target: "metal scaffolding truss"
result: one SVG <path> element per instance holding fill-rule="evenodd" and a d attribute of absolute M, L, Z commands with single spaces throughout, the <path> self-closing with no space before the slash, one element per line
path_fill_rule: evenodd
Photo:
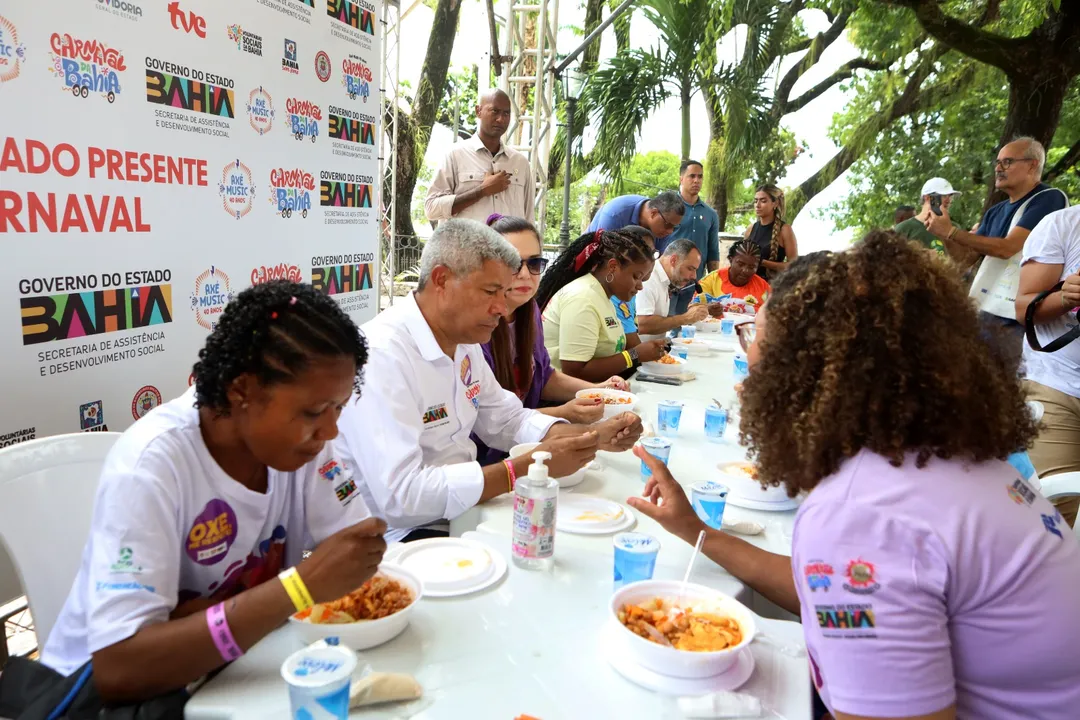
<path fill-rule="evenodd" d="M 543 237 L 546 218 L 546 200 L 548 184 L 548 162 L 556 125 L 553 98 L 554 79 L 551 71 L 556 61 L 556 40 L 559 0 L 508 0 L 509 8 L 503 28 L 503 58 L 508 61 L 499 79 L 499 86 L 510 96 L 512 116 L 505 143 L 526 155 L 529 160 L 534 182 L 536 223 Z"/>
<path fill-rule="evenodd" d="M 382 28 L 382 56 L 380 92 L 382 114 L 381 121 L 387 125 L 378 135 L 380 139 L 379 166 L 380 200 L 379 255 L 377 259 L 379 271 L 378 311 L 382 311 L 382 299 L 387 297 L 390 305 L 393 301 L 393 285 L 395 274 L 396 220 L 398 211 L 409 213 L 410 207 L 398 208 L 395 199 L 395 190 L 397 183 L 397 161 L 398 123 L 400 80 L 399 74 L 401 50 L 400 26 L 402 17 L 399 0 L 383 0 L 380 21 Z"/>

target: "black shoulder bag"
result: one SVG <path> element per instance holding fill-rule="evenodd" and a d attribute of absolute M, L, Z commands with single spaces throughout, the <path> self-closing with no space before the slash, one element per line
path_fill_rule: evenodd
<path fill-rule="evenodd" d="M 1040 343 L 1036 335 L 1034 315 L 1039 304 L 1052 293 L 1062 289 L 1063 280 L 1051 288 L 1040 293 L 1031 301 L 1025 314 L 1025 332 L 1028 342 L 1033 350 L 1041 352 L 1055 352 L 1080 337 L 1080 323 L 1063 335 L 1055 339 L 1044 347 Z M 1074 310 L 1074 316 L 1078 313 Z"/>

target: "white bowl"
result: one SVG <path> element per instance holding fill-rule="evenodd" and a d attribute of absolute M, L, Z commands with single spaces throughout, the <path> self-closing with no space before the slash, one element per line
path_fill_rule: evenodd
<path fill-rule="evenodd" d="M 697 322 L 695 326 L 698 332 L 711 333 L 719 333 L 721 330 L 721 323 L 719 319 L 711 319 Z"/>
<path fill-rule="evenodd" d="M 577 398 L 588 396 L 594 396 L 598 395 L 607 398 L 621 398 L 629 399 L 630 403 L 605 403 L 603 417 L 604 421 L 624 412 L 634 411 L 638 403 L 638 397 L 632 393 L 610 389 L 585 389 L 577 392 L 575 396 Z"/>
<path fill-rule="evenodd" d="M 675 364 L 667 364 L 656 362 L 657 361 L 643 363 L 642 366 L 648 373 L 655 375 L 660 375 L 671 376 L 678 375 L 684 372 L 688 361 L 677 357 L 671 357 L 678 362 Z"/>
<path fill-rule="evenodd" d="M 708 356 L 715 350 L 714 345 L 701 339 L 691 338 L 677 338 L 672 340 L 673 347 L 678 346 L 686 348 L 688 354 L 693 355 Z"/>
<path fill-rule="evenodd" d="M 609 621 L 619 627 L 617 632 L 613 634 L 626 658 L 654 672 L 677 678 L 692 679 L 712 677 L 725 671 L 737 661 L 739 654 L 753 639 L 756 626 L 753 613 L 741 603 L 728 595 L 694 583 L 687 584 L 685 594 L 681 596 L 682 582 L 673 580 L 647 580 L 630 584 L 617 591 L 611 598 Z M 709 611 L 732 617 L 739 625 L 743 635 L 740 643 L 727 649 L 711 652 L 692 652 L 661 645 L 645 639 L 626 628 L 618 619 L 618 612 L 625 604 L 642 604 L 658 597 L 667 600 L 678 600 L 683 597 L 687 606 L 693 607 L 696 602 L 707 601 Z"/>
<path fill-rule="evenodd" d="M 769 486 L 765 488 L 745 471 L 752 469 L 752 464 L 747 462 L 727 462 L 716 465 L 721 474 L 717 481 L 729 487 L 729 497 L 744 498 L 752 502 L 773 503 L 791 503 L 784 486 Z"/>
<path fill-rule="evenodd" d="M 574 473 L 557 479 L 560 488 L 567 488 L 575 486 L 581 483 L 585 477 L 586 468 L 584 467 Z M 514 446 L 509 453 L 510 459 L 531 453 L 540 443 L 527 443 Z"/>
<path fill-rule="evenodd" d="M 383 644 L 397 636 L 408 626 L 410 614 L 422 596 L 422 583 L 416 576 L 403 568 L 383 562 L 379 567 L 379 573 L 392 579 L 407 587 L 413 594 L 414 598 L 411 604 L 402 610 L 383 618 L 342 624 L 316 624 L 290 616 L 289 623 L 295 629 L 302 641 L 306 645 L 328 637 L 338 637 L 341 644 L 356 650 L 363 650 Z"/>

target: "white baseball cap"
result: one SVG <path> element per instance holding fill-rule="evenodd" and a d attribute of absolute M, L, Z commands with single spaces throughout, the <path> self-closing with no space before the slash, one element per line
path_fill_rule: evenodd
<path fill-rule="evenodd" d="M 920 194 L 922 196 L 933 194 L 944 195 L 955 195 L 961 193 L 953 189 L 952 185 L 945 178 L 935 177 L 926 181 L 922 187 Z"/>

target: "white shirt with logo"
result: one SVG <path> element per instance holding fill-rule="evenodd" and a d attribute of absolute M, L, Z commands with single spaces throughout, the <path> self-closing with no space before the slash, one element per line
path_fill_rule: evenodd
<path fill-rule="evenodd" d="M 370 516 L 351 476 L 329 444 L 316 460 L 293 472 L 269 471 L 267 493 L 253 492 L 226 474 L 209 453 L 202 438 L 192 387 L 182 396 L 156 408 L 126 431 L 107 456 L 96 498 L 91 529 L 74 585 L 44 649 L 41 661 L 66 676 L 86 662 L 92 653 L 131 637 L 144 626 L 199 611 L 275 577 L 283 569 L 300 563 L 302 553 L 336 532 Z"/>
<path fill-rule="evenodd" d="M 558 419 L 524 408 L 515 394 L 503 389 L 488 366 L 479 345 L 458 345 L 452 359 L 444 353 L 411 295 L 363 326 L 370 347 L 362 392 L 341 413 L 335 448 L 349 467 L 356 468 L 356 476 L 365 478 L 359 489 L 373 512 L 388 522 L 387 541 L 398 541 L 418 526 L 456 518 L 478 503 L 484 488 L 482 467 L 476 462 L 476 447 L 470 437 L 473 432 L 490 447 L 505 451 L 517 444 L 540 441 Z"/>
<path fill-rule="evenodd" d="M 1029 235 L 1023 248 L 1022 263 L 1035 262 L 1050 265 L 1062 265 L 1059 281 L 1080 270 L 1080 205 L 1048 214 Z M 1026 378 L 1074 397 L 1080 397 L 1080 338 L 1051 353 L 1033 351 L 1025 336 L 1023 354 Z M 1035 331 L 1040 344 L 1046 345 L 1077 326 L 1076 315 L 1070 312 L 1051 321 L 1036 324 Z M 1043 302 L 1057 302 L 1052 297 Z"/>
<path fill-rule="evenodd" d="M 668 317 L 670 308 L 670 293 L 671 281 L 661 259 L 656 265 L 648 280 L 644 284 L 642 291 L 636 297 L 636 312 L 638 317 L 649 316 Z M 666 334 L 648 335 L 641 334 L 640 341 L 647 341 L 664 337 Z"/>

